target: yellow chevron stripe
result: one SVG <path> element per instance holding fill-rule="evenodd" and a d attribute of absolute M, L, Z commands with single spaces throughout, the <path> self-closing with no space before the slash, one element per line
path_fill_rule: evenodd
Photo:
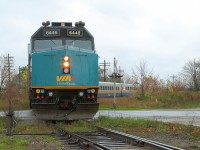
<path fill-rule="evenodd" d="M 99 88 L 99 86 L 32 86 L 32 88 L 37 89 L 35 88 L 42 89 L 82 89 L 95 88 Z"/>

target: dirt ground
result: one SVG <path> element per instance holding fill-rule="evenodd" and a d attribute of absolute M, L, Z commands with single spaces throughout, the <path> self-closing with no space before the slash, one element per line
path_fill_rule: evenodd
<path fill-rule="evenodd" d="M 26 149 L 31 150 L 65 150 L 62 146 L 58 146 L 57 143 L 58 142 L 47 140 L 41 139 L 40 137 L 36 136 L 30 136 L 28 137 L 29 143 L 28 148 Z"/>

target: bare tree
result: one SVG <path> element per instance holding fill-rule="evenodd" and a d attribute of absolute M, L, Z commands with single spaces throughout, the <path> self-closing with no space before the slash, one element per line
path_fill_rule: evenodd
<path fill-rule="evenodd" d="M 150 84 L 149 83 L 149 82 L 148 78 L 153 76 L 152 70 L 149 71 L 147 65 L 148 64 L 144 61 L 140 61 L 138 65 L 135 66 L 135 71 L 134 69 L 132 70 L 133 74 L 133 76 L 139 85 L 141 92 L 141 96 L 143 99 L 145 95 L 145 91 Z"/>
<path fill-rule="evenodd" d="M 199 68 L 198 64 L 200 64 L 200 60 L 199 60 L 195 62 L 195 60 L 188 60 L 190 61 L 186 62 L 182 69 L 181 75 L 183 76 L 185 83 L 187 80 L 187 86 L 191 87 L 190 88 L 198 91 L 199 89 L 199 83 L 200 77 L 198 72 L 197 71 L 198 67 Z"/>
<path fill-rule="evenodd" d="M 131 83 L 129 84 L 133 83 L 132 79 L 130 75 L 126 73 L 125 72 L 122 78 L 122 79 L 124 83 L 129 83 L 127 84 Z"/>

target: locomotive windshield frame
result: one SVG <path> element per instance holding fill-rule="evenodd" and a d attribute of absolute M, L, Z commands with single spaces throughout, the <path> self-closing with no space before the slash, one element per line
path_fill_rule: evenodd
<path fill-rule="evenodd" d="M 52 26 L 43 26 L 41 27 L 32 35 L 31 40 L 31 52 L 34 53 L 32 52 L 44 51 L 54 49 L 61 47 L 66 47 L 79 50 L 81 49 L 86 50 L 95 51 L 94 38 L 91 34 L 84 26 L 81 22 L 76 23 L 75 26 L 72 26 L 72 23 L 68 23 L 64 22 L 60 23 L 52 22 Z"/>

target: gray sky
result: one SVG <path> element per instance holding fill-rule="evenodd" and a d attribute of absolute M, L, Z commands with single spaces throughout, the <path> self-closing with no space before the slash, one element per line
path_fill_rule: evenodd
<path fill-rule="evenodd" d="M 131 73 L 132 68 L 142 60 L 148 63 L 149 68 L 153 68 L 154 72 L 164 79 L 172 74 L 176 74 L 181 71 L 182 67 L 187 61 L 195 58 L 199 58 L 200 42 L 200 0 L 69 0 L 36 0 L 32 1 L 24 0 L 0 0 L 0 54 L 5 54 L 10 53 L 15 59 L 15 67 L 27 65 L 27 44 L 29 41 L 32 34 L 40 27 L 42 22 L 48 20 L 53 22 L 58 21 L 74 22 L 82 20 L 86 23 L 86 28 L 94 35 L 96 44 L 96 49 L 100 57 L 99 62 L 103 62 L 104 58 L 111 63 L 115 56 L 118 60 L 118 65 L 128 73 Z"/>

